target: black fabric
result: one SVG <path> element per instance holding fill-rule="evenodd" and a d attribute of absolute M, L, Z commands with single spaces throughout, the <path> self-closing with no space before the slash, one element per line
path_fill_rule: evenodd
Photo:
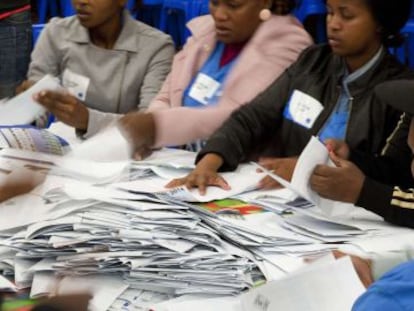
<path fill-rule="evenodd" d="M 30 0 L 0 0 L 0 13 L 4 13 L 5 12 L 14 10 L 24 6 L 30 4 Z"/>
<path fill-rule="evenodd" d="M 250 103 L 235 111 L 217 132 L 213 134 L 196 159 L 200 160 L 206 153 L 216 153 L 223 157 L 224 163 L 220 170 L 234 170 L 240 162 L 248 160 L 258 155 L 282 157 L 298 156 L 306 145 L 312 135 L 317 135 L 329 117 L 337 102 L 341 89 L 340 81 L 344 71 L 344 64 L 341 58 L 333 54 L 328 44 L 310 47 L 302 53 L 298 61 L 288 68 L 286 72 L 267 89 Z M 346 136 L 346 140 L 351 149 L 376 156 L 380 154 L 386 142 L 387 137 L 393 132 L 401 115 L 399 111 L 379 101 L 374 94 L 374 89 L 377 84 L 385 81 L 397 79 L 414 79 L 414 74 L 407 67 L 402 65 L 391 55 L 385 52 L 377 64 L 357 80 L 349 84 L 349 88 L 353 101 Z M 325 107 L 310 130 L 282 117 L 283 110 L 291 95 L 294 90 L 299 90 L 318 100 Z"/>
<path fill-rule="evenodd" d="M 410 113 L 408 114 L 414 115 L 414 81 L 410 80 L 401 80 L 399 81 L 393 81 L 385 82 L 381 84 L 376 87 L 375 91 L 378 97 L 387 104 L 392 106 L 400 111 Z"/>
<path fill-rule="evenodd" d="M 383 217 L 385 221 L 398 225 L 414 228 L 414 202 L 410 202 L 411 207 L 405 208 L 393 204 L 393 195 L 394 187 L 380 183 L 370 178 L 366 178 L 363 187 L 356 205 L 371 211 Z M 412 193 L 410 190 L 405 190 L 407 194 Z"/>

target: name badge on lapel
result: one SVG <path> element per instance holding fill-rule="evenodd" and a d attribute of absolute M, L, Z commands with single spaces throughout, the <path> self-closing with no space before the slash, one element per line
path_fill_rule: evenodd
<path fill-rule="evenodd" d="M 287 105 L 284 110 L 284 117 L 306 128 L 310 129 L 322 111 L 323 107 L 321 103 L 317 100 L 309 95 L 302 92 L 298 90 L 294 90 Z"/>
<path fill-rule="evenodd" d="M 204 105 L 207 105 L 210 99 L 213 97 L 220 87 L 221 84 L 207 75 L 202 73 L 199 73 L 196 78 L 195 82 L 193 84 L 189 93 L 190 97 Z"/>
<path fill-rule="evenodd" d="M 73 96 L 77 97 L 80 101 L 85 101 L 87 92 L 89 86 L 90 80 L 89 78 L 73 72 L 69 69 L 65 69 L 62 76 L 62 84 Z"/>

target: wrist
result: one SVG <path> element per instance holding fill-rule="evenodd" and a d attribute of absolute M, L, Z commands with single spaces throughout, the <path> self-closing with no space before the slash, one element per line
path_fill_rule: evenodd
<path fill-rule="evenodd" d="M 218 171 L 221 166 L 222 166 L 223 162 L 223 161 L 222 157 L 217 154 L 213 153 L 208 153 L 200 160 L 197 166 L 205 169 L 214 171 Z"/>

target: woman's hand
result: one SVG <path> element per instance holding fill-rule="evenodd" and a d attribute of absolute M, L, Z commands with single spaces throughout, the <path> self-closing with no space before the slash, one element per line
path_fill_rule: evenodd
<path fill-rule="evenodd" d="M 298 158 L 296 157 L 292 157 L 288 158 L 261 158 L 258 163 L 262 166 L 268 170 L 273 172 L 277 175 L 288 181 L 290 181 L 292 177 Z M 260 181 L 259 186 L 260 189 L 269 189 L 280 188 L 281 186 L 280 184 L 269 176 L 266 176 Z M 262 170 L 258 169 L 259 173 Z"/>
<path fill-rule="evenodd" d="M 333 200 L 351 203 L 356 203 L 358 199 L 364 183 L 365 176 L 356 165 L 349 161 L 341 159 L 332 152 L 330 154 L 331 160 L 335 163 L 336 167 L 332 167 L 325 165 L 317 165 L 311 176 L 309 181 L 311 188 L 323 197 Z"/>
<path fill-rule="evenodd" d="M 155 131 L 156 131 L 154 119 L 152 113 L 135 112 L 131 112 L 122 117 L 118 122 L 120 130 L 126 138 L 131 144 L 133 149 L 133 156 L 135 160 L 141 160 L 149 156 L 152 152 L 152 147 L 154 143 L 155 139 Z"/>
<path fill-rule="evenodd" d="M 326 139 L 324 142 L 329 152 L 332 152 L 340 158 L 346 160 L 349 158 L 350 151 L 349 147 L 344 141 L 333 139 Z"/>
<path fill-rule="evenodd" d="M 42 91 L 34 95 L 34 100 L 35 100 L 53 114 L 54 114 L 56 118 L 64 123 L 77 129 L 83 130 L 87 130 L 88 126 L 89 112 L 86 106 L 79 100 L 74 96 L 66 92 L 48 91 Z"/>
<path fill-rule="evenodd" d="M 201 195 L 205 195 L 207 186 L 216 186 L 221 188 L 225 190 L 230 190 L 230 187 L 223 177 L 220 176 L 217 172 L 223 162 L 222 158 L 215 154 L 207 154 L 197 165 L 196 167 L 190 174 L 183 178 L 175 179 L 170 182 L 166 185 L 167 188 L 171 188 L 180 186 L 185 185 L 189 189 L 194 188 L 198 188 Z"/>
<path fill-rule="evenodd" d="M 17 168 L 7 175 L 0 183 L 0 202 L 2 202 L 16 196 L 29 192 L 33 189 L 38 185 L 44 181 L 45 175 L 23 168 Z"/>
<path fill-rule="evenodd" d="M 26 80 L 21 83 L 21 84 L 16 87 L 16 95 L 17 95 L 25 91 L 35 84 L 35 82 L 30 80 Z"/>

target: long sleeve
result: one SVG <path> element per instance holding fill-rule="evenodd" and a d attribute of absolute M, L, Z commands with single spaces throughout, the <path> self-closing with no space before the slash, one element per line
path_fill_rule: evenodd
<path fill-rule="evenodd" d="M 368 177 L 365 180 L 363 187 L 356 205 L 371 211 L 383 217 L 388 222 L 399 225 L 414 228 L 414 189 L 402 189 L 396 186 L 395 187 L 383 184 Z"/>
<path fill-rule="evenodd" d="M 158 51 L 154 53 L 147 68 L 147 72 L 145 74 L 141 88 L 140 95 L 140 101 L 137 105 L 139 109 L 143 109 L 148 108 L 151 102 L 160 90 L 166 78 L 170 71 L 175 51 L 173 44 L 171 40 L 165 40 L 164 44 L 160 46 Z"/>
<path fill-rule="evenodd" d="M 292 74 L 289 68 L 284 74 L 251 102 L 232 113 L 231 117 L 211 136 L 206 145 L 196 158 L 198 162 L 206 153 L 214 153 L 220 155 L 224 161 L 221 170 L 234 170 L 240 162 L 248 157 L 254 151 L 256 146 L 260 145 L 267 137 L 270 133 L 274 133 L 282 117 L 282 111 L 287 98 Z"/>

